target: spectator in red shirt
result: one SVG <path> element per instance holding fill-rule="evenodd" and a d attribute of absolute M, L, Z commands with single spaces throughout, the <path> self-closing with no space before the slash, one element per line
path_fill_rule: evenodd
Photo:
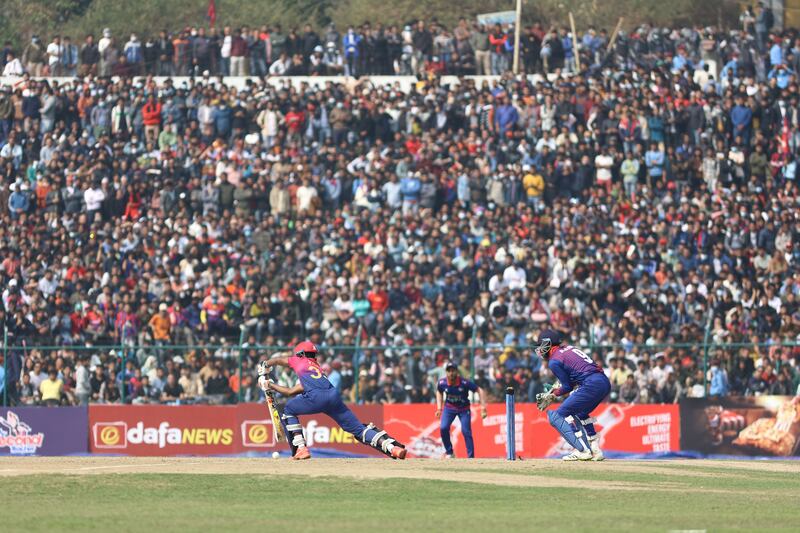
<path fill-rule="evenodd" d="M 372 313 L 376 314 L 381 313 L 385 313 L 389 305 L 389 299 L 387 291 L 386 291 L 383 283 L 376 283 L 374 289 L 368 292 L 367 299 L 369 301 Z"/>
<path fill-rule="evenodd" d="M 231 76 L 247 76 L 245 57 L 247 53 L 248 49 L 247 41 L 243 37 L 242 29 L 237 29 L 232 39 L 231 46 L 231 55 L 230 59 L 231 63 Z"/>
<path fill-rule="evenodd" d="M 494 30 L 489 36 L 489 40 L 491 47 L 491 64 L 492 74 L 495 75 L 501 74 L 505 68 L 505 58 L 506 56 L 505 47 L 508 36 L 505 32 L 503 32 L 500 25 L 496 23 Z"/>
<path fill-rule="evenodd" d="M 150 94 L 146 103 L 142 108 L 142 117 L 145 128 L 145 136 L 147 141 L 155 143 L 157 141 L 160 131 L 162 107 L 161 103 L 156 98 L 154 94 Z"/>
<path fill-rule="evenodd" d="M 297 140 L 299 138 L 302 132 L 305 121 L 305 116 L 303 112 L 299 110 L 296 106 L 292 106 L 289 112 L 285 116 L 285 122 L 290 138 Z"/>

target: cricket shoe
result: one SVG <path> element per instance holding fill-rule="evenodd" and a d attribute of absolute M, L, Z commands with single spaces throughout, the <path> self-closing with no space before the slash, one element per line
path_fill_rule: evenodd
<path fill-rule="evenodd" d="M 590 461 L 594 458 L 591 451 L 577 451 L 577 450 L 567 455 L 562 457 L 562 461 Z"/>
<path fill-rule="evenodd" d="M 395 445 L 391 451 L 391 457 L 394 459 L 402 460 L 406 459 L 407 451 L 405 448 Z"/>
<path fill-rule="evenodd" d="M 594 436 L 589 438 L 591 447 L 592 461 L 603 461 L 605 458 L 603 453 L 599 446 L 599 435 Z"/>
<path fill-rule="evenodd" d="M 299 446 L 295 454 L 292 458 L 294 460 L 306 460 L 311 458 L 311 454 L 306 446 Z"/>

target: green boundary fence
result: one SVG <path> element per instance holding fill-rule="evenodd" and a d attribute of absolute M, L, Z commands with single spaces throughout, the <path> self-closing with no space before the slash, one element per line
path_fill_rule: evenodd
<path fill-rule="evenodd" d="M 236 343 L 209 345 L 73 345 L 51 346 L 41 345 L 9 346 L 7 332 L 3 331 L 3 366 L 6 383 L 3 383 L 2 406 L 8 406 L 8 372 L 9 356 L 14 353 L 26 355 L 37 352 L 64 351 L 90 355 L 108 354 L 113 351 L 119 363 L 119 371 L 124 371 L 128 361 L 133 358 L 141 365 L 146 356 L 155 355 L 163 362 L 166 357 L 172 357 L 194 351 L 215 352 L 222 349 L 238 359 L 235 365 L 239 384 L 237 400 L 241 401 L 245 374 L 255 371 L 246 365 L 244 352 L 256 351 L 258 355 L 269 355 L 290 350 L 288 346 L 245 345 L 243 334 Z M 697 357 L 698 366 L 702 366 L 705 380 L 710 359 L 717 350 L 727 351 L 731 357 L 725 361 L 731 363 L 736 352 L 744 348 L 752 350 L 769 350 L 777 345 L 783 348 L 794 348 L 800 346 L 799 342 L 769 343 L 712 343 L 707 329 L 704 342 L 689 343 L 639 344 L 622 343 L 577 345 L 591 355 L 601 351 L 603 356 L 610 350 L 620 350 L 627 354 L 637 351 L 649 353 L 651 357 L 668 350 L 685 350 Z M 461 353 L 469 357 L 471 373 L 474 379 L 475 367 L 475 353 L 478 348 L 490 352 L 501 353 L 508 347 L 501 343 L 491 344 L 476 344 L 473 332 L 472 343 L 464 345 L 401 345 L 397 346 L 371 345 L 362 346 L 358 341 L 355 345 L 320 347 L 324 356 L 349 356 L 353 362 L 353 376 L 356 398 L 359 398 L 359 373 L 365 352 L 388 351 L 403 353 L 421 351 L 435 352 L 442 350 Z M 531 346 L 509 346 L 525 358 L 530 352 Z M 120 390 L 122 402 L 126 401 L 126 386 Z M 776 359 L 776 370 L 780 370 L 781 360 Z"/>

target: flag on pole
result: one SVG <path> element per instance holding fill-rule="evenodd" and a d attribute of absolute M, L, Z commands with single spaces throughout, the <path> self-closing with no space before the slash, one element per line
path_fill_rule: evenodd
<path fill-rule="evenodd" d="M 216 16 L 216 11 L 215 0 L 209 0 L 207 13 L 207 17 L 209 21 L 209 26 L 213 28 L 215 26 Z"/>

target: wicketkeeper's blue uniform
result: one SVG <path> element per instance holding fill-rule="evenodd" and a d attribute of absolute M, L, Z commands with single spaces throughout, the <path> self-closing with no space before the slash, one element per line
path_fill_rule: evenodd
<path fill-rule="evenodd" d="M 601 369 L 586 354 L 574 347 L 568 345 L 555 348 L 549 358 L 549 368 L 562 385 L 551 392 L 558 397 L 570 392 L 578 385 L 578 390 L 574 392 L 554 411 L 547 411 L 550 422 L 570 444 L 580 450 L 575 434 L 593 437 L 596 433 L 590 414 L 609 394 L 612 385 Z M 567 430 L 569 423 L 566 418 L 571 416 L 575 425 L 574 429 Z M 589 441 L 584 439 L 587 449 L 589 448 Z"/>

